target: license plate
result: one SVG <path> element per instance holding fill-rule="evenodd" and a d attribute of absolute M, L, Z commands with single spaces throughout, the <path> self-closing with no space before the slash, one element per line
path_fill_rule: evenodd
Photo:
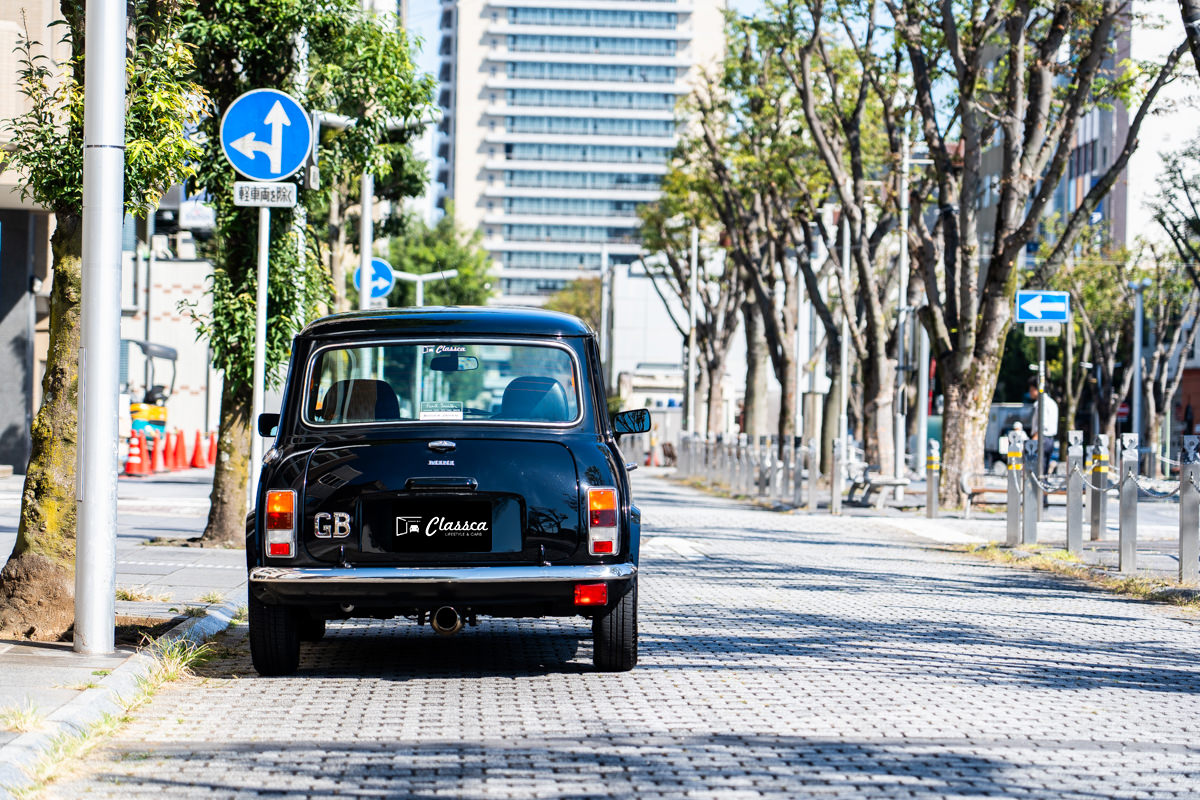
<path fill-rule="evenodd" d="M 491 502 L 485 501 L 459 501 L 432 500 L 428 501 L 410 501 L 396 505 L 392 551 L 412 552 L 491 552 L 493 519 Z"/>

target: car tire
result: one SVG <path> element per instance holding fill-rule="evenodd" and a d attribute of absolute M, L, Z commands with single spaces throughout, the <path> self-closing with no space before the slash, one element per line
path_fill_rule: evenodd
<path fill-rule="evenodd" d="M 314 617 L 306 615 L 301 615 L 298 621 L 298 637 L 301 642 L 310 643 L 319 642 L 324 636 L 326 632 L 326 620 L 320 617 Z"/>
<path fill-rule="evenodd" d="M 637 600 L 636 577 L 627 592 L 611 608 L 607 609 L 593 620 L 593 663 L 598 670 L 608 672 L 630 671 L 637 664 L 638 650 Z"/>
<path fill-rule="evenodd" d="M 266 677 L 290 675 L 295 672 L 299 664 L 299 649 L 300 641 L 298 616 L 292 609 L 282 606 L 267 605 L 251 597 L 249 601 L 249 638 L 253 666 L 260 675 Z"/>

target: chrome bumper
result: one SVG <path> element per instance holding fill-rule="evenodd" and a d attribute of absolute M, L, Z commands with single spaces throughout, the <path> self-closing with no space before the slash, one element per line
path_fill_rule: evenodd
<path fill-rule="evenodd" d="M 249 578 L 251 583 L 282 586 L 344 584 L 349 585 L 476 585 L 618 580 L 630 578 L 636 574 L 637 566 L 630 563 L 609 565 L 547 566 L 498 566 L 453 568 L 431 567 L 405 568 L 370 567 L 352 568 L 294 568 L 258 567 L 250 569 Z"/>

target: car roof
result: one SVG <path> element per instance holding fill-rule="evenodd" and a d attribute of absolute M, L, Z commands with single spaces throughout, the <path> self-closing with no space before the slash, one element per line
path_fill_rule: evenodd
<path fill-rule="evenodd" d="M 324 317 L 309 324 L 299 335 L 307 337 L 348 336 L 377 336 L 381 334 L 493 334 L 555 337 L 593 335 L 594 331 L 587 323 L 572 315 L 538 308 L 512 307 L 446 306 L 425 306 L 345 312 Z"/>

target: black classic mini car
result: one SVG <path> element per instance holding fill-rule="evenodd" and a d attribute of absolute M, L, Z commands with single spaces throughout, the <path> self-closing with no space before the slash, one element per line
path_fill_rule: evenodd
<path fill-rule="evenodd" d="M 608 416 L 595 333 L 570 315 L 530 309 L 474 308 L 417 308 L 341 314 L 317 320 L 296 337 L 280 414 L 262 414 L 258 433 L 276 438 L 264 460 L 247 542 L 250 642 L 254 667 L 261 675 L 287 675 L 298 668 L 300 642 L 320 640 L 329 619 L 407 617 L 444 635 L 455 634 L 481 617 L 583 616 L 592 620 L 595 667 L 608 671 L 630 670 L 637 661 L 637 583 L 640 513 L 631 503 L 627 469 L 616 446 L 616 435 L 649 429 L 649 413 L 643 409 Z"/>

